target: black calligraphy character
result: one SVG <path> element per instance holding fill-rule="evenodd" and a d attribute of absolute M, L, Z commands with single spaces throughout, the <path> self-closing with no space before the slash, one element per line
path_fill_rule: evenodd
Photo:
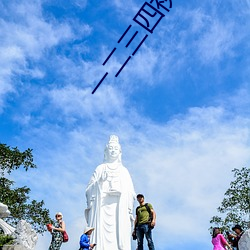
<path fill-rule="evenodd" d="M 133 20 L 145 29 L 151 33 L 153 33 L 153 31 L 160 21 L 165 15 L 151 5 L 149 3 L 145 2 L 133 19 Z"/>
<path fill-rule="evenodd" d="M 152 0 L 149 2 L 152 3 L 155 1 L 157 6 L 157 9 L 161 9 L 159 8 L 161 7 L 167 11 L 169 12 L 170 11 L 169 8 L 172 8 L 172 0 L 159 0 L 161 1 L 157 0 Z M 169 2 L 169 7 L 167 8 L 162 4 L 166 2 Z"/>

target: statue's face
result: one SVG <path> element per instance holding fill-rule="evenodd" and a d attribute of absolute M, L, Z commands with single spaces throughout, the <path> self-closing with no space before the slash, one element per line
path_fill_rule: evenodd
<path fill-rule="evenodd" d="M 108 155 L 110 159 L 117 159 L 121 151 L 120 152 L 120 148 L 119 144 L 115 143 L 109 143 L 107 152 L 108 150 Z"/>

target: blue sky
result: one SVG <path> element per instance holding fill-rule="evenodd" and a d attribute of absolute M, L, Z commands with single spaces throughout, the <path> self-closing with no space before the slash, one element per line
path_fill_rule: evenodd
<path fill-rule="evenodd" d="M 119 136 L 123 152 L 123 162 L 130 172 L 137 193 L 144 193 L 147 201 L 152 203 L 157 214 L 157 224 L 153 235 L 157 250 L 196 249 L 212 249 L 209 231 L 209 219 L 214 215 L 233 176 L 230 170 L 249 165 L 250 157 L 250 107 L 250 44 L 250 0 L 207 0 L 173 1 L 173 7 L 157 25 L 151 34 L 132 20 L 145 1 L 135 0 L 119 1 L 58 0 L 10 1 L 0 0 L 0 137 L 1 142 L 21 149 L 32 148 L 38 168 L 27 173 L 19 170 L 10 177 L 15 180 L 17 186 L 26 185 L 32 189 L 31 198 L 44 200 L 52 215 L 58 211 L 63 212 L 70 240 L 62 249 L 77 249 L 79 238 L 84 228 L 85 188 L 96 166 L 102 162 L 104 147 L 111 133 Z M 139 42 L 148 33 L 147 39 L 117 77 L 114 76 Z M 37 250 L 47 249 L 50 242 L 50 233 L 45 233 L 38 241 Z M 139 34 L 127 49 L 125 45 L 136 30 Z M 115 46 L 117 49 L 105 66 L 101 65 Z M 109 73 L 95 93 L 91 93 L 105 73 Z M 131 23 L 132 27 L 119 45 L 118 40 Z"/>

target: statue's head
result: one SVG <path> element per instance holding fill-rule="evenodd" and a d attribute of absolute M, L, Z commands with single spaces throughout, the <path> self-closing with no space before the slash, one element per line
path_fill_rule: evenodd
<path fill-rule="evenodd" d="M 119 161 L 117 162 L 121 162 L 121 153 L 122 155 L 121 145 L 119 143 L 119 138 L 115 135 L 111 135 L 109 139 L 109 141 L 105 148 L 104 153 L 104 162 L 113 162 L 117 160 Z"/>
<path fill-rule="evenodd" d="M 8 210 L 8 206 L 0 202 L 0 218 L 4 218 L 9 216 L 10 215 L 10 211 Z"/>

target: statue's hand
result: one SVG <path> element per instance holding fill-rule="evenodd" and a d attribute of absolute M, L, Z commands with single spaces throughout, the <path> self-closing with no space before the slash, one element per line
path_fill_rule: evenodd
<path fill-rule="evenodd" d="M 91 208 L 93 204 L 92 200 L 91 199 L 87 205 L 87 208 L 90 209 Z"/>
<path fill-rule="evenodd" d="M 88 201 L 87 199 L 87 209 L 90 209 L 93 205 L 94 199 L 95 201 L 95 195 L 92 195 Z"/>
<path fill-rule="evenodd" d="M 101 180 L 104 181 L 107 179 L 108 175 L 106 171 L 103 171 Z"/>

